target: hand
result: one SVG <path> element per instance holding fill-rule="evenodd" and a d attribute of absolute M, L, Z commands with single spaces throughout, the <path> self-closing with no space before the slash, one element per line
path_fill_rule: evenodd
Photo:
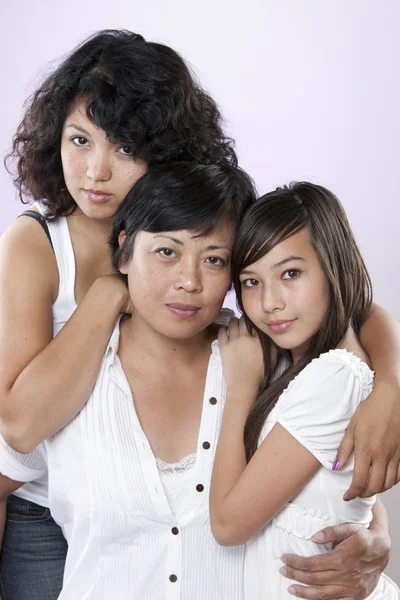
<path fill-rule="evenodd" d="M 100 284 L 103 290 L 105 285 L 107 290 L 113 289 L 118 296 L 118 300 L 120 305 L 120 313 L 124 313 L 131 314 L 133 310 L 133 307 L 129 293 L 128 287 L 125 284 L 123 280 L 119 275 L 115 274 L 109 274 L 98 278 L 95 283 Z"/>
<path fill-rule="evenodd" d="M 257 393 L 264 378 L 264 364 L 263 353 L 260 341 L 258 335 L 249 333 L 243 316 L 240 320 L 233 318 L 230 322 L 229 328 L 221 328 L 218 337 L 222 359 L 224 374 L 228 389 L 236 389 L 241 386 L 253 386 Z"/>
<path fill-rule="evenodd" d="M 349 500 L 359 497 L 369 497 L 389 489 L 400 481 L 400 390 L 398 385 L 381 382 L 376 384 L 372 393 L 358 408 L 351 420 L 345 435 L 338 450 L 339 469 L 345 466 L 354 449 L 355 455 L 355 463 L 351 485 L 344 495 L 345 500 Z"/>
<path fill-rule="evenodd" d="M 297 597 L 313 600 L 363 600 L 375 589 L 381 573 L 387 565 L 389 559 L 390 543 L 387 536 L 381 535 L 358 524 L 346 524 L 324 529 L 313 536 L 313 540 L 318 543 L 333 543 L 335 548 L 332 552 L 311 557 L 301 557 L 293 555 L 285 555 L 281 558 L 285 564 L 283 575 L 306 585 L 319 587 L 306 587 L 292 584 L 288 590 Z"/>

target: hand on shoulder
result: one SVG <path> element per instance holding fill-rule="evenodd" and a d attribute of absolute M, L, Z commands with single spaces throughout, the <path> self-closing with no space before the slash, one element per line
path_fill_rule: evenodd
<path fill-rule="evenodd" d="M 262 347 L 257 333 L 249 333 L 243 316 L 239 321 L 236 317 L 232 319 L 228 328 L 224 327 L 220 329 L 218 337 L 227 387 L 233 389 L 242 386 L 259 390 L 264 377 L 264 361 Z"/>

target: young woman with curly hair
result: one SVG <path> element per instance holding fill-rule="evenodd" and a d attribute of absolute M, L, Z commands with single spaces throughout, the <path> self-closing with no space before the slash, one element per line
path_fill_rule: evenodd
<path fill-rule="evenodd" d="M 147 41 L 140 35 L 125 30 L 106 30 L 95 34 L 73 51 L 44 82 L 31 98 L 14 140 L 13 151 L 7 159 L 17 159 L 16 183 L 22 200 L 34 200 L 33 212 L 16 220 L 2 237 L 0 260 L 1 285 L 0 332 L 0 416 L 1 432 L 13 448 L 28 453 L 42 440 L 53 435 L 79 412 L 93 388 L 107 343 L 119 313 L 130 310 L 127 287 L 112 272 L 108 241 L 115 211 L 135 182 L 151 166 L 178 160 L 234 165 L 237 161 L 231 140 L 225 137 L 221 127 L 221 116 L 214 101 L 196 82 L 182 58 L 168 46 Z M 56 599 L 61 587 L 67 545 L 60 529 L 51 518 L 47 506 L 47 483 L 44 479 L 25 486 L 8 500 L 8 515 L 0 566 L 2 597 L 14 600 L 26 598 Z M 44 234 L 41 224 L 48 229 L 51 244 Z"/>

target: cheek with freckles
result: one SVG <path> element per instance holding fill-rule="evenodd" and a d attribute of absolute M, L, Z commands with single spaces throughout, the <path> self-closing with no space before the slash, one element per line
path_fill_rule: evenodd
<path fill-rule="evenodd" d="M 86 166 L 82 160 L 77 160 L 75 156 L 72 155 L 65 151 L 61 154 L 63 170 L 64 180 L 66 185 L 70 192 L 75 187 L 79 186 L 83 180 L 86 170 Z"/>

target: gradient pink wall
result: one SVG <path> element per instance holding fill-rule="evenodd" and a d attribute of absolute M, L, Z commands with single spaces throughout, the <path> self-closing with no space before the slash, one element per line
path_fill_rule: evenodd
<path fill-rule="evenodd" d="M 250 0 L 245 3 L 238 0 L 204 0 L 197 4 L 184 0 L 120 1 L 111 3 L 104 0 L 74 0 L 64 3 L 43 0 L 39 3 L 1 2 L 0 15 L 3 26 L 1 41 L 0 151 L 5 154 L 21 114 L 23 101 L 46 72 L 46 65 L 64 54 L 87 35 L 101 28 L 124 27 L 141 33 L 150 39 L 171 45 L 190 61 L 199 77 L 223 108 L 229 133 L 236 139 L 242 166 L 252 174 L 261 193 L 292 180 L 310 180 L 333 189 L 345 206 L 372 276 L 376 299 L 400 319 L 400 292 L 398 258 L 400 213 L 397 182 L 400 151 L 400 90 L 399 73 L 400 39 L 398 32 L 400 5 L 398 1 L 346 0 Z M 2 206 L 0 217 L 0 234 L 21 210 L 10 178 L 2 168 L 0 175 Z M 397 509 L 400 493 L 396 490 L 383 496 L 390 512 L 394 542 L 394 555 L 388 572 L 396 576 L 394 565 L 400 562 L 400 519 Z"/>

